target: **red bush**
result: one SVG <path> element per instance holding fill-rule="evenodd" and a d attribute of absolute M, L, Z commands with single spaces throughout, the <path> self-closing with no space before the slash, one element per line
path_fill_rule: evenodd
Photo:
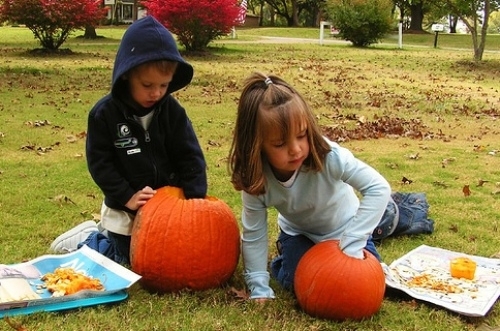
<path fill-rule="evenodd" d="M 106 12 L 102 5 L 102 0 L 11 0 L 4 0 L 0 4 L 0 21 L 4 22 L 8 21 L 12 23 L 23 24 L 32 31 L 36 39 L 38 39 L 44 49 L 55 50 L 59 48 L 64 42 L 72 31 L 90 26 L 97 25 L 104 16 Z"/>
<path fill-rule="evenodd" d="M 204 49 L 213 40 L 221 36 L 228 34 L 236 23 L 239 12 L 239 0 L 199 0 L 195 1 L 189 0 L 146 0 L 141 3 L 148 11 L 148 13 L 164 24 L 172 33 L 176 35 L 180 43 L 189 51 L 195 51 Z"/>

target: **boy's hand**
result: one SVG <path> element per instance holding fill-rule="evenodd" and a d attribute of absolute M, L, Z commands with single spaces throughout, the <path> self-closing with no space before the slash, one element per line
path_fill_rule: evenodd
<path fill-rule="evenodd" d="M 143 206 L 147 201 L 153 197 L 157 190 L 153 190 L 151 187 L 147 186 L 137 192 L 136 192 L 126 204 L 125 206 L 131 210 L 135 210 L 139 209 L 139 207 Z"/>

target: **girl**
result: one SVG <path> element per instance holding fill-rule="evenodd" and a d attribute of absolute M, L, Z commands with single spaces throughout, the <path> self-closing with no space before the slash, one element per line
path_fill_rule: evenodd
<path fill-rule="evenodd" d="M 377 171 L 355 157 L 350 151 L 323 137 L 311 110 L 303 98 L 293 87 L 277 76 L 253 73 L 247 80 L 239 100 L 235 131 L 229 157 L 232 183 L 235 189 L 242 191 L 243 210 L 242 215 L 242 250 L 245 269 L 245 280 L 250 291 L 250 298 L 262 301 L 276 297 L 269 285 L 269 275 L 267 271 L 268 239 L 267 209 L 273 207 L 277 208 L 280 231 L 277 243 L 280 255 L 270 263 L 272 274 L 284 288 L 292 290 L 295 271 L 298 263 L 303 254 L 316 243 L 330 239 L 338 240 L 342 251 L 353 258 L 364 259 L 363 248 L 380 259 L 370 236 L 381 219 L 388 204 L 393 208 L 390 185 Z M 361 201 L 356 194 L 356 190 L 362 195 Z"/>

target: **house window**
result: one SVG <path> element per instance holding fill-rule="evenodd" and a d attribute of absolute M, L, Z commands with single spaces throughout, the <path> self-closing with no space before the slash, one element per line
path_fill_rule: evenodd
<path fill-rule="evenodd" d="M 131 22 L 133 19 L 133 4 L 123 4 L 123 21 L 126 22 Z"/>

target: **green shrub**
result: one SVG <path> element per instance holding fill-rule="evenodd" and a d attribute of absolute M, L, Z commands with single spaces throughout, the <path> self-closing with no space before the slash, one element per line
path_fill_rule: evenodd
<path fill-rule="evenodd" d="M 335 26 L 339 31 L 339 38 L 352 42 L 355 47 L 365 47 L 377 42 L 390 32 L 393 24 L 392 9 L 393 4 L 391 0 L 331 0 L 327 6 L 328 15 Z"/>

